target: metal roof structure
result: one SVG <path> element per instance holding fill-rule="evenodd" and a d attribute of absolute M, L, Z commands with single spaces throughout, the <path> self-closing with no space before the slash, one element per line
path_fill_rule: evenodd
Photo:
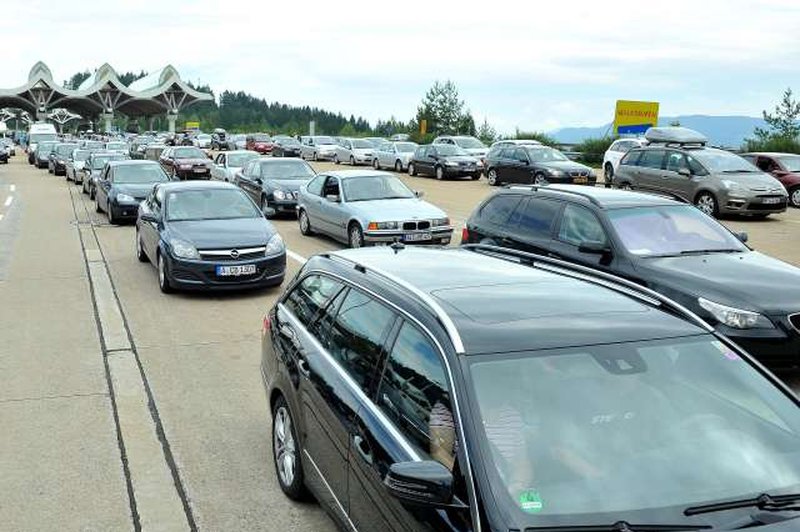
<path fill-rule="evenodd" d="M 62 108 L 85 117 L 120 113 L 130 117 L 150 117 L 163 114 L 175 116 L 185 107 L 199 101 L 212 101 L 213 95 L 195 90 L 183 81 L 175 67 L 168 65 L 127 86 L 121 82 L 115 70 L 108 64 L 102 65 L 76 89 L 66 88 L 55 82 L 49 68 L 42 62 L 37 62 L 30 71 L 27 83 L 15 88 L 0 90 L 0 107 L 18 108 L 28 111 L 43 120 L 51 109 Z"/>

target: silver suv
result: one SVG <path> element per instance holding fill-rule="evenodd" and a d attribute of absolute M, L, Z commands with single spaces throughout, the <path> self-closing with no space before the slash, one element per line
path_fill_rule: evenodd
<path fill-rule="evenodd" d="M 634 189 L 678 196 L 690 201 L 706 214 L 717 217 L 721 214 L 744 214 L 760 218 L 785 211 L 787 207 L 788 195 L 781 183 L 736 154 L 707 146 L 707 140 L 702 134 L 686 128 L 676 127 L 657 127 L 649 129 L 645 136 L 650 145 L 630 150 L 620 161 L 613 183 L 619 188 Z"/>

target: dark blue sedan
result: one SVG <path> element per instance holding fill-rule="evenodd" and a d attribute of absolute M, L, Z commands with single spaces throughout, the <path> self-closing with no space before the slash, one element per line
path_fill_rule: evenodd
<path fill-rule="evenodd" d="M 168 182 L 170 180 L 159 164 L 153 161 L 133 160 L 110 161 L 105 167 L 97 180 L 95 193 L 96 211 L 106 213 L 110 224 L 115 224 L 125 221 L 135 220 L 137 216 L 139 203 L 144 200 L 156 184 Z"/>
<path fill-rule="evenodd" d="M 136 243 L 138 259 L 143 262 L 151 261 L 157 267 L 160 290 L 166 293 L 176 289 L 232 289 L 274 286 L 283 283 L 286 266 L 286 250 L 282 238 L 256 205 L 241 189 L 229 183 L 217 182 L 168 182 L 157 185 L 139 207 L 136 225 Z"/>

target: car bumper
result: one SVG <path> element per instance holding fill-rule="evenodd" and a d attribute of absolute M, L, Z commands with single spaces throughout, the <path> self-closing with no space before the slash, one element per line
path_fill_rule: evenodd
<path fill-rule="evenodd" d="M 446 176 L 478 175 L 483 172 L 483 167 L 453 167 L 443 166 L 444 172 Z"/>
<path fill-rule="evenodd" d="M 714 327 L 718 332 L 726 336 L 763 364 L 772 369 L 795 369 L 800 368 L 800 332 L 794 330 L 788 322 L 788 318 L 770 317 L 771 321 L 778 324 L 775 329 L 759 329 L 739 330 L 720 325 Z"/>
<path fill-rule="evenodd" d="M 439 245 L 445 245 L 449 244 L 452 238 L 453 228 L 448 226 L 432 229 L 430 231 L 422 230 L 409 231 L 397 230 L 369 230 L 364 232 L 364 242 L 368 244 L 386 244 L 398 241 L 406 244 Z M 430 234 L 430 238 L 420 239 Z"/>
<path fill-rule="evenodd" d="M 788 197 L 775 194 L 755 196 L 739 196 L 728 194 L 720 196 L 719 209 L 721 213 L 730 214 L 766 214 L 783 212 L 787 209 Z"/>
<path fill-rule="evenodd" d="M 570 184 L 579 185 L 596 186 L 597 182 L 597 177 L 574 177 L 570 176 L 560 177 L 556 177 L 548 176 L 546 178 L 548 183 L 555 184 Z"/>
<path fill-rule="evenodd" d="M 122 220 L 134 220 L 138 217 L 139 202 L 134 203 L 127 203 L 123 204 L 113 203 L 109 205 L 112 215 L 115 219 Z"/>
<path fill-rule="evenodd" d="M 211 173 L 209 169 L 204 172 L 196 172 L 193 170 L 177 170 L 175 175 L 183 180 L 207 180 L 211 179 Z"/>
<path fill-rule="evenodd" d="M 223 261 L 187 260 L 168 257 L 168 268 L 171 284 L 177 288 L 184 289 L 196 289 L 203 290 L 207 289 L 220 290 L 250 288 L 272 286 L 280 284 L 283 280 L 286 268 L 286 253 L 276 256 L 239 261 Z M 216 275 L 216 266 L 233 266 L 255 264 L 257 273 L 251 275 L 226 277 Z"/>
<path fill-rule="evenodd" d="M 297 207 L 297 201 L 294 199 L 290 199 L 286 200 L 276 200 L 270 201 L 270 205 L 279 213 L 290 213 L 295 214 Z"/>
<path fill-rule="evenodd" d="M 333 160 L 335 156 L 335 152 L 317 152 L 317 158 L 321 160 L 327 160 L 331 161 Z"/>
<path fill-rule="evenodd" d="M 363 155 L 353 154 L 353 158 L 356 163 L 365 164 L 371 164 L 373 160 L 374 156 L 370 155 Z"/>
<path fill-rule="evenodd" d="M 299 157 L 300 155 L 300 150 L 296 149 L 283 149 L 282 148 L 281 153 L 285 156 Z"/>

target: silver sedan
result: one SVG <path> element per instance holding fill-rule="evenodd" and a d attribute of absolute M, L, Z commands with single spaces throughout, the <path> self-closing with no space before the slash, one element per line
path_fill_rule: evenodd
<path fill-rule="evenodd" d="M 230 182 L 234 182 L 234 177 L 248 161 L 260 157 L 257 152 L 246 150 L 238 150 L 234 151 L 228 151 L 219 153 L 216 157 L 211 172 L 211 178 L 215 180 Z"/>
<path fill-rule="evenodd" d="M 418 144 L 411 142 L 395 142 L 384 145 L 375 151 L 375 156 L 373 160 L 373 167 L 379 170 L 385 168 L 389 168 L 393 169 L 397 172 L 403 172 L 407 170 L 409 163 L 413 156 Z"/>
<path fill-rule="evenodd" d="M 344 138 L 338 142 L 334 156 L 334 163 L 338 164 L 346 162 L 353 166 L 360 164 L 364 164 L 368 165 L 372 163 L 375 149 L 372 143 L 364 139 Z"/>

